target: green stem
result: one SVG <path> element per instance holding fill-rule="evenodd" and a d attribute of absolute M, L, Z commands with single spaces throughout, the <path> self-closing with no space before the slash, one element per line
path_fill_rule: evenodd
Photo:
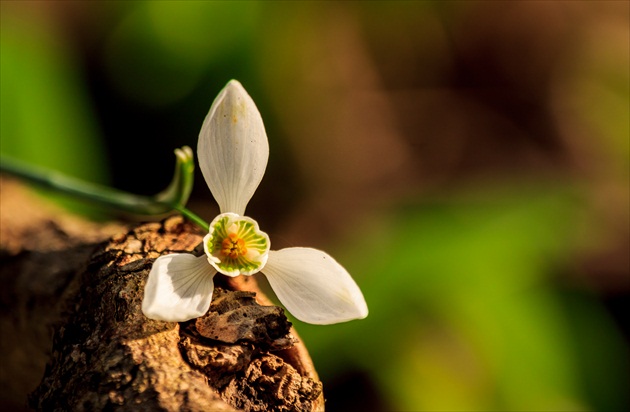
<path fill-rule="evenodd" d="M 172 206 L 173 209 L 178 211 L 192 222 L 196 224 L 205 231 L 208 232 L 209 230 L 209 224 L 197 215 L 191 211 L 182 206 Z"/>
<path fill-rule="evenodd" d="M 7 158 L 3 156 L 1 159 L 0 170 L 21 178 L 45 188 L 57 191 L 80 198 L 96 202 L 107 206 L 111 206 L 128 211 L 135 212 L 138 208 L 143 208 L 151 203 L 146 198 L 102 186 L 95 184 L 87 183 L 78 179 L 68 176 L 56 171 L 51 171 L 31 165 L 27 165 L 14 159 Z"/>
<path fill-rule="evenodd" d="M 137 214 L 146 214 L 150 215 L 166 213 L 171 210 L 176 210 L 203 229 L 208 231 L 209 225 L 205 221 L 182 205 L 171 202 L 157 200 L 153 197 L 137 195 L 100 185 L 86 182 L 57 172 L 26 164 L 20 161 L 3 156 L 0 156 L 0 171 L 5 172 L 43 187 L 52 190 L 76 197 Z"/>

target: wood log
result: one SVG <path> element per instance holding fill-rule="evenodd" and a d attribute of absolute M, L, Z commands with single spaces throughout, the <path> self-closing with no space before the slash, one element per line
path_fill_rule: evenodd
<path fill-rule="evenodd" d="M 18 294 L 33 292 L 33 286 L 43 280 L 49 285 L 59 283 L 46 297 L 58 303 L 48 309 L 52 313 L 39 324 L 32 314 L 24 318 L 42 335 L 41 330 L 55 324 L 51 356 L 39 385 L 28 397 L 28 406 L 40 410 L 62 410 L 85 411 L 103 410 L 228 411 L 322 411 L 324 407 L 322 387 L 307 351 L 281 309 L 271 305 L 257 287 L 253 277 L 228 278 L 220 275 L 215 276 L 215 291 L 209 312 L 202 318 L 182 323 L 156 321 L 146 318 L 140 309 L 146 279 L 154 259 L 161 255 L 176 252 L 198 253 L 203 234 L 179 216 L 172 216 L 158 223 L 146 223 L 114 236 L 94 249 L 94 243 L 83 239 L 73 249 L 74 260 L 68 258 L 70 251 L 64 244 L 46 255 L 48 259 L 21 281 L 32 283 Z M 33 265 L 33 252 L 2 240 L 2 279 L 22 279 L 25 268 Z M 4 349 L 19 351 L 20 341 L 8 341 L 3 337 Z M 34 305 L 41 314 L 45 307 L 36 294 Z M 71 238 L 68 231 L 56 227 L 62 238 Z M 36 346 L 38 350 L 51 339 L 42 338 Z M 37 334 L 22 334 L 23 339 L 35 339 Z M 51 269 L 66 262 L 62 271 Z M 57 222 L 59 215 L 54 215 L 48 222 Z M 11 364 L 9 369 L 19 369 L 20 364 Z M 100 238 L 91 231 L 92 240 Z M 3 322 L 10 316 L 3 312 Z M 58 257 L 62 263 L 53 263 Z M 3 299 L 9 305 L 11 299 Z"/>

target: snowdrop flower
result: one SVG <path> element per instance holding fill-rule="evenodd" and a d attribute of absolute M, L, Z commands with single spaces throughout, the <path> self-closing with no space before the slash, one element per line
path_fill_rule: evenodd
<path fill-rule="evenodd" d="M 218 273 L 228 276 L 250 275 L 263 272 L 280 301 L 297 319 L 314 324 L 329 324 L 364 318 L 368 315 L 367 305 L 359 288 L 346 270 L 329 255 L 316 249 L 295 247 L 272 252 L 268 235 L 259 229 L 258 223 L 245 215 L 246 206 L 263 177 L 269 154 L 269 146 L 261 116 L 253 101 L 239 82 L 232 80 L 223 89 L 213 103 L 201 129 L 198 144 L 199 164 L 207 184 L 220 207 L 220 214 L 213 220 L 203 241 L 205 255 L 198 257 L 188 254 L 171 254 L 159 257 L 152 266 L 145 289 L 142 310 L 148 318 L 166 321 L 184 321 L 205 315 L 209 307 L 213 291 L 213 277 Z"/>

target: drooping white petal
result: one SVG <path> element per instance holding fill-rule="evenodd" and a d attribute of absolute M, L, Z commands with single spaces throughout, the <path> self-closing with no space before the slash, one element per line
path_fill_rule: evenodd
<path fill-rule="evenodd" d="M 181 322 L 202 316 L 207 312 L 212 298 L 213 288 L 213 278 L 217 271 L 208 262 L 206 256 L 196 257 L 191 254 L 169 254 L 156 259 L 149 274 L 142 304 L 142 312 L 151 319 L 166 321 Z"/>
<path fill-rule="evenodd" d="M 219 94 L 212 105 L 205 119 L 199 136 L 198 147 L 199 164 L 204 177 L 213 195 L 220 207 L 221 213 L 231 212 L 244 216 L 246 206 L 262 179 L 267 164 L 269 153 L 268 141 L 261 116 L 254 102 L 239 82 L 232 79 Z"/>
<path fill-rule="evenodd" d="M 263 271 L 277 296 L 290 313 L 300 320 L 315 324 L 329 324 L 364 318 L 368 315 L 368 310 L 365 300 L 359 288 L 347 271 L 329 255 L 319 250 L 308 248 L 288 248 L 269 252 L 269 258 Z"/>

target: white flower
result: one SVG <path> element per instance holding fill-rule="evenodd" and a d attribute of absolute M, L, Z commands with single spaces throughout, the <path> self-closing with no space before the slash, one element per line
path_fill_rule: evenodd
<path fill-rule="evenodd" d="M 262 271 L 281 302 L 297 319 L 314 324 L 329 324 L 364 318 L 368 315 L 367 305 L 359 288 L 347 271 L 328 254 L 312 248 L 288 248 L 271 252 L 269 236 L 260 230 L 256 221 L 244 215 L 246 206 L 262 179 L 268 161 L 269 147 L 262 119 L 253 101 L 239 82 L 231 80 L 215 100 L 202 126 L 198 144 L 198 158 L 203 175 L 222 213 L 214 219 L 204 240 L 205 256 L 197 257 L 190 254 L 171 254 L 159 257 L 154 263 L 147 281 L 142 307 L 144 314 L 149 318 L 167 321 L 184 321 L 205 315 L 209 307 L 213 291 L 213 277 L 218 273 L 228 276 L 250 275 Z"/>

